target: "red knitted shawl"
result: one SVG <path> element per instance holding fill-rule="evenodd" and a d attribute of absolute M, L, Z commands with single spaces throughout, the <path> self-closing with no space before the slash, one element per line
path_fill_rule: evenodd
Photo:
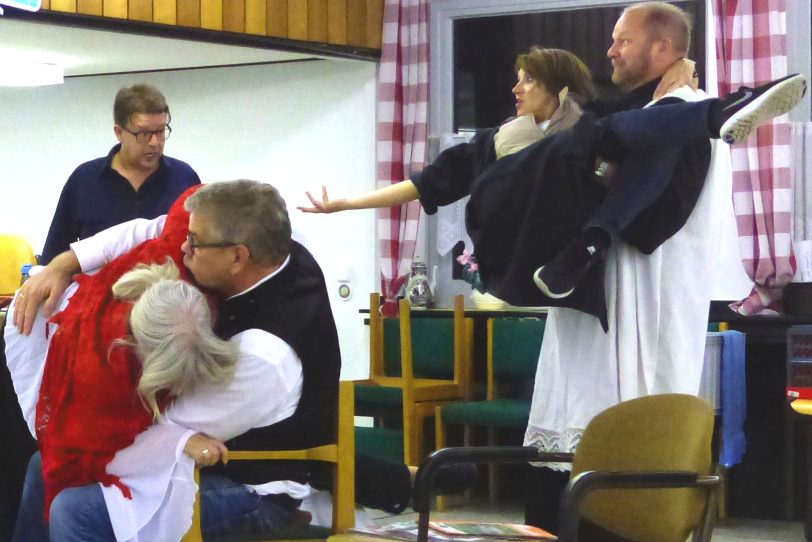
<path fill-rule="evenodd" d="M 109 263 L 96 274 L 76 276 L 79 286 L 66 308 L 50 320 L 59 326 L 50 341 L 36 413 L 37 436 L 42 455 L 46 516 L 53 499 L 62 489 L 98 482 L 117 485 L 127 497 L 131 498 L 129 490 L 117 477 L 106 473 L 106 466 L 118 451 L 130 445 L 138 434 L 152 423 L 152 415 L 140 398 L 136 389 L 142 365 L 130 347 L 113 346 L 115 340 L 129 335 L 128 319 L 132 303 L 115 299 L 110 288 L 122 275 L 139 263 L 165 263 L 170 257 L 180 269 L 182 278 L 191 281 L 191 275 L 183 264 L 181 246 L 188 232 L 188 214 L 182 207 L 186 197 L 201 185 L 188 190 L 173 204 L 160 237 L 145 242 Z"/>

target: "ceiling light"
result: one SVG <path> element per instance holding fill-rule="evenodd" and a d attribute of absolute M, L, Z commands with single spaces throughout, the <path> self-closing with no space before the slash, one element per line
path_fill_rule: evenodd
<path fill-rule="evenodd" d="M 4 62 L 0 64 L 0 86 L 24 87 L 29 86 L 39 86 L 61 84 L 64 82 L 64 68 L 60 65 L 49 63 L 15 63 L 11 62 L 7 63 Z"/>

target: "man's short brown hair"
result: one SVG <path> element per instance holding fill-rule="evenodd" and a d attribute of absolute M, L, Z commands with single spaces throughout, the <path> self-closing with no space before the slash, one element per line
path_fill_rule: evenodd
<path fill-rule="evenodd" d="M 651 38 L 658 39 L 670 39 L 676 52 L 683 55 L 687 55 L 691 40 L 692 24 L 690 16 L 683 10 L 669 3 L 660 1 L 650 1 L 632 5 L 625 9 L 623 13 L 634 10 L 643 10 L 646 18 L 644 25 L 648 30 Z"/>
<path fill-rule="evenodd" d="M 155 87 L 148 84 L 137 84 L 130 87 L 125 87 L 119 90 L 115 98 L 114 105 L 114 123 L 122 127 L 127 126 L 133 114 L 154 114 L 167 113 L 169 116 L 167 123 L 172 119 L 164 95 Z"/>

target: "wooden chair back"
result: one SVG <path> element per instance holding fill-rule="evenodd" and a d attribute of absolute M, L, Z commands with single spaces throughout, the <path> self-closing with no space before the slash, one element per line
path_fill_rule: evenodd
<path fill-rule="evenodd" d="M 329 534 L 342 533 L 354 526 L 355 510 L 355 458 L 354 425 L 354 387 L 352 381 L 341 381 L 339 385 L 339 405 L 336 422 L 336 439 L 334 443 L 307 449 L 275 451 L 235 451 L 229 453 L 229 461 L 252 460 L 290 460 L 319 461 L 331 464 L 333 472 L 333 489 L 332 493 L 333 515 L 333 524 Z M 323 530 L 311 527 L 289 529 L 273 538 L 274 542 L 282 540 L 324 540 L 327 536 L 321 536 Z M 199 493 L 195 500 L 192 526 L 181 542 L 202 542 Z M 196 468 L 195 479 L 199 484 L 199 470 Z"/>

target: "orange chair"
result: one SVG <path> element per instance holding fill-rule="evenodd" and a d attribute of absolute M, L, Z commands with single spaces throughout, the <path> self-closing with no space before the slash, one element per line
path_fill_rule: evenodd
<path fill-rule="evenodd" d="M 4 234 L 0 234 L 0 296 L 11 296 L 19 288 L 21 281 L 21 269 L 22 265 L 27 263 L 36 264 L 36 258 L 32 248 L 28 241 L 23 236 Z"/>

